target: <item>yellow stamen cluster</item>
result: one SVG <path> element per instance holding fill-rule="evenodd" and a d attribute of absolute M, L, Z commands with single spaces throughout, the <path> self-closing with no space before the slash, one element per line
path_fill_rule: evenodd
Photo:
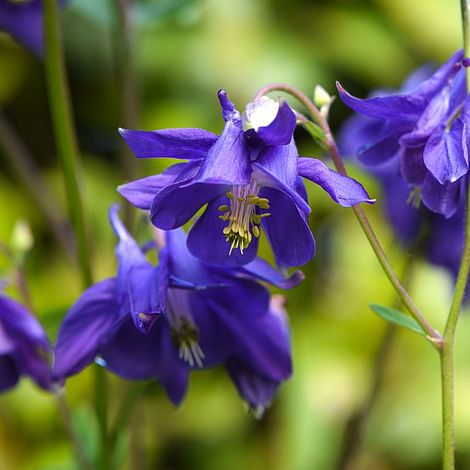
<path fill-rule="evenodd" d="M 218 210 L 225 213 L 219 216 L 220 219 L 229 223 L 223 230 L 226 241 L 231 243 L 229 254 L 235 249 L 239 249 L 242 254 L 249 245 L 254 237 L 258 238 L 260 235 L 260 230 L 259 226 L 262 218 L 268 217 L 271 213 L 256 214 L 256 207 L 266 210 L 270 208 L 269 199 L 258 197 L 259 187 L 254 180 L 249 185 L 234 187 L 234 192 L 226 192 L 227 196 L 230 201 L 230 206 L 224 204 L 218 207 Z"/>
<path fill-rule="evenodd" d="M 191 321 L 184 317 L 179 317 L 178 326 L 171 326 L 171 335 L 173 343 L 179 350 L 179 356 L 192 367 L 195 365 L 202 369 L 205 356 L 198 342 L 199 338 L 199 330 Z"/>

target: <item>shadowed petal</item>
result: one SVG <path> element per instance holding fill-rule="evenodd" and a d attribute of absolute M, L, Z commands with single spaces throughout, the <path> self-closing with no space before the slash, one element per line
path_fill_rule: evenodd
<path fill-rule="evenodd" d="M 362 202 L 371 203 L 375 202 L 375 199 L 371 199 L 362 185 L 358 182 L 351 178 L 336 172 L 327 167 L 322 161 L 312 158 L 299 158 L 299 172 L 301 176 L 306 178 L 322 187 L 330 196 L 334 201 L 345 207 L 350 207 Z"/>
<path fill-rule="evenodd" d="M 455 214 L 458 208 L 460 200 L 460 193 L 461 185 L 463 178 L 453 183 L 446 183 L 442 185 L 430 174 L 428 174 L 425 179 L 421 187 L 421 194 L 424 205 L 433 211 L 443 215 L 448 218 Z"/>
<path fill-rule="evenodd" d="M 269 188 L 262 188 L 259 196 L 269 198 L 271 209 L 271 215 L 263 219 L 263 226 L 271 245 L 278 265 L 283 266 L 298 266 L 306 263 L 313 257 L 315 250 L 315 242 L 306 220 L 298 208 L 295 202 L 286 194 L 280 191 Z"/>
<path fill-rule="evenodd" d="M 172 230 L 183 225 L 191 219 L 196 213 L 200 209 L 207 203 L 223 194 L 228 190 L 228 186 L 209 184 L 198 182 L 192 182 L 186 185 L 172 185 L 163 189 L 155 196 L 150 209 L 152 222 L 155 226 L 164 230 Z"/>
<path fill-rule="evenodd" d="M 140 380 L 158 378 L 169 398 L 175 404 L 179 404 L 184 397 L 188 384 L 189 367 L 178 356 L 178 351 L 173 344 L 166 320 L 161 316 L 155 323 L 149 334 L 144 335 L 135 329 L 131 320 L 127 320 L 119 329 L 110 341 L 100 349 L 99 353 L 105 362 L 107 367 L 115 373 L 128 380 Z"/>
<path fill-rule="evenodd" d="M 170 129 L 166 129 L 154 131 L 147 131 L 124 129 L 120 128 L 119 132 L 137 158 L 159 158 L 196 159 L 203 159 L 218 139 L 217 135 L 202 129 L 192 128 Z"/>
<path fill-rule="evenodd" d="M 401 157 L 400 163 L 402 176 L 408 184 L 421 184 L 428 173 L 428 172 L 423 159 L 424 147 L 403 147 L 400 153 Z"/>
<path fill-rule="evenodd" d="M 304 279 L 304 274 L 299 270 L 292 273 L 289 277 L 285 277 L 282 273 L 273 267 L 267 262 L 260 258 L 255 258 L 253 261 L 241 267 L 240 269 L 242 273 L 246 273 L 262 281 L 265 281 L 273 285 L 282 289 L 290 289 L 295 287 L 301 283 Z"/>
<path fill-rule="evenodd" d="M 116 283 L 115 279 L 108 279 L 98 283 L 87 289 L 72 307 L 64 319 L 59 332 L 55 354 L 52 376 L 60 380 L 77 373 L 93 362 L 99 348 L 114 332 L 119 322 L 119 306 L 115 299 Z"/>
<path fill-rule="evenodd" d="M 8 390 L 14 387 L 18 383 L 20 376 L 20 372 L 17 365 L 16 365 L 15 361 L 11 355 L 2 355 L 0 358 L 0 393 Z"/>

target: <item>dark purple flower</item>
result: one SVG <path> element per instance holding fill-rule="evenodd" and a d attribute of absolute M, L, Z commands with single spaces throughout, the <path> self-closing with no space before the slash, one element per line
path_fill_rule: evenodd
<path fill-rule="evenodd" d="M 10 34 L 21 44 L 35 55 L 39 57 L 43 57 L 44 51 L 43 20 L 43 0 L 0 0 L 0 30 L 4 30 Z M 62 7 L 68 0 L 60 0 L 59 3 Z"/>
<path fill-rule="evenodd" d="M 354 97 L 348 93 L 338 84 L 341 99 L 354 110 L 370 118 L 376 119 L 374 135 L 359 151 L 359 160 L 368 165 L 379 165 L 391 159 L 396 155 L 400 154 L 400 171 L 408 184 L 419 188 L 421 200 L 428 208 L 449 218 L 457 211 L 464 178 L 468 171 L 468 144 L 470 128 L 470 102 L 466 92 L 465 71 L 462 65 L 463 52 L 459 52 L 433 74 L 419 84 L 416 75 L 405 86 L 403 92 L 399 93 L 388 92 L 381 96 L 375 96 L 362 100 Z"/>
<path fill-rule="evenodd" d="M 287 279 L 264 261 L 257 259 L 235 270 L 205 265 L 187 251 L 185 233 L 180 229 L 164 233 L 164 245 L 159 250 L 159 264 L 157 268 L 146 262 L 143 250 L 139 248 L 118 218 L 117 209 L 111 209 L 111 222 L 119 239 L 117 252 L 119 267 L 117 278 L 104 280 L 88 289 L 70 310 L 61 327 L 56 348 L 53 375 L 58 381 L 78 372 L 98 357 L 107 368 L 126 379 L 135 380 L 157 378 L 165 389 L 171 401 L 177 404 L 183 399 L 188 385 L 188 377 L 191 370 L 225 364 L 241 395 L 256 410 L 267 407 L 279 384 L 290 376 L 291 366 L 289 332 L 286 319 L 277 305 L 270 306 L 269 292 L 258 281 L 270 282 L 280 287 L 288 288 L 297 285 L 302 279 L 301 273 L 297 272 Z"/>
<path fill-rule="evenodd" d="M 222 89 L 218 95 L 226 125 L 220 137 L 201 129 L 170 129 L 155 131 L 120 130 L 121 134 L 138 158 L 167 157 L 189 160 L 171 167 L 163 173 L 121 186 L 118 191 L 133 204 L 140 208 L 150 210 L 153 225 L 165 230 L 172 230 L 186 223 L 207 204 L 206 208 L 189 232 L 188 247 L 193 254 L 205 262 L 227 266 L 236 266 L 248 263 L 256 256 L 261 227 L 265 232 L 273 249 L 278 264 L 282 266 L 296 266 L 307 262 L 314 255 L 315 243 L 307 222 L 310 211 L 302 176 L 323 187 L 338 204 L 348 207 L 363 202 L 372 202 L 363 187 L 356 181 L 332 171 L 318 159 L 299 157 L 293 138 L 296 121 L 295 114 L 284 101 L 276 101 L 263 97 L 249 104 L 242 117 Z"/>
<path fill-rule="evenodd" d="M 0 393 L 15 386 L 21 375 L 30 376 L 42 389 L 49 389 L 51 385 L 48 358 L 50 347 L 46 336 L 41 326 L 34 316 L 22 305 L 16 301 L 0 293 Z"/>
<path fill-rule="evenodd" d="M 379 208 L 383 203 L 383 209 L 399 241 L 406 246 L 414 246 L 415 251 L 423 253 L 432 264 L 444 267 L 456 279 L 460 265 L 464 242 L 465 202 L 465 192 L 457 193 L 458 199 L 452 202 L 456 207 L 456 212 L 449 218 L 428 209 L 426 205 L 420 204 L 423 195 L 421 187 L 410 185 L 404 178 L 402 168 L 403 162 L 401 152 L 397 150 L 393 155 L 388 155 L 385 161 L 380 161 L 380 146 L 375 146 L 370 144 L 380 139 L 381 132 L 387 127 L 383 122 L 361 115 L 353 115 L 344 125 L 340 133 L 339 143 L 342 153 L 348 156 L 358 155 L 358 161 L 361 167 L 376 177 L 382 186 L 383 196 L 378 200 Z M 403 91 L 413 88 L 427 76 L 432 75 L 428 69 L 423 68 L 411 75 L 404 84 Z M 435 190 L 434 194 L 428 194 L 427 198 L 434 197 L 437 201 L 442 194 Z M 468 176 L 464 176 L 459 184 L 466 186 Z M 370 161 L 363 158 L 365 154 Z M 428 200 L 423 198 L 424 203 Z"/>

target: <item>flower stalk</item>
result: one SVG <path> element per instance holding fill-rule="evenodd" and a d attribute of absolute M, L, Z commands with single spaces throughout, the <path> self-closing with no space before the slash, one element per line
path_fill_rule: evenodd
<path fill-rule="evenodd" d="M 456 328 L 464 297 L 470 269 L 470 206 L 468 202 L 470 195 L 470 188 L 467 180 L 467 188 L 465 234 L 465 239 L 461 262 L 454 293 L 443 336 L 444 340 L 441 352 L 442 405 L 443 409 L 443 470 L 453 470 L 455 466 L 455 424 L 454 401 L 454 349 Z M 470 0 L 461 0 L 461 10 L 463 31 L 464 57 L 470 57 Z M 470 91 L 470 72 L 467 66 L 467 90 Z"/>
<path fill-rule="evenodd" d="M 46 58 L 45 62 L 46 76 L 53 128 L 64 177 L 70 217 L 77 238 L 78 250 L 78 256 L 83 283 L 86 288 L 92 284 L 92 275 L 90 263 L 90 254 L 84 218 L 83 205 L 79 186 L 78 151 L 72 114 L 69 89 L 66 74 L 64 57 L 59 18 L 59 9 L 57 0 L 44 0 L 44 34 L 46 42 Z M 100 367 L 96 365 L 95 386 L 95 410 L 100 427 L 100 447 L 99 468 L 104 470 L 110 468 L 107 423 L 107 379 L 105 371 Z"/>
<path fill-rule="evenodd" d="M 442 336 L 432 327 L 418 308 L 400 281 L 385 253 L 365 213 L 360 205 L 355 205 L 352 208 L 375 254 L 390 282 L 399 296 L 403 304 L 412 316 L 421 326 L 426 333 L 428 338 L 435 347 L 439 350 L 442 344 Z M 323 144 L 331 157 L 338 172 L 346 176 L 348 175 L 332 133 L 328 123 L 327 119 L 307 96 L 295 88 L 283 83 L 274 83 L 261 88 L 254 97 L 257 98 L 273 91 L 280 91 L 289 94 L 299 101 L 303 105 L 304 105 L 313 121 L 320 127 L 324 135 Z"/>
<path fill-rule="evenodd" d="M 65 69 L 63 50 L 59 22 L 59 9 L 57 0 L 44 0 L 44 21 L 46 45 L 46 59 L 45 63 L 46 77 L 53 128 L 65 182 L 65 186 L 71 221 L 77 237 L 79 262 L 84 286 L 92 284 L 92 277 L 89 259 L 89 250 L 84 218 L 82 201 L 79 187 L 78 152 L 72 116 L 69 92 Z"/>

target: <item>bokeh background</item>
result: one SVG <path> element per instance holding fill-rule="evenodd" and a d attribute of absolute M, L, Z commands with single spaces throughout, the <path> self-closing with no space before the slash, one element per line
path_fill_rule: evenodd
<path fill-rule="evenodd" d="M 124 150 L 116 128 L 202 127 L 219 133 L 223 125 L 215 94 L 223 86 L 241 110 L 261 85 L 277 81 L 288 82 L 310 95 L 318 83 L 334 94 L 336 79 L 359 97 L 378 87 L 398 87 L 406 75 L 419 64 L 444 61 L 462 43 L 458 0 L 150 0 L 135 2 L 125 40 L 115 0 L 71 0 L 62 15 L 70 83 L 84 170 L 82 186 L 93 249 L 91 257 L 96 280 L 114 274 L 114 238 L 107 221 L 108 204 L 121 199 L 114 189 L 122 182 L 161 170 L 171 162 L 136 161 Z M 306 281 L 288 294 L 295 370 L 262 421 L 248 413 L 227 376 L 218 369 L 193 374 L 187 399 L 177 410 L 169 403 L 157 383 L 148 383 L 130 418 L 129 431 L 122 436 L 115 467 L 125 469 L 212 470 L 225 469 L 322 470 L 337 469 L 347 423 L 369 399 L 373 364 L 387 325 L 367 308 L 369 303 L 393 304 L 395 299 L 351 211 L 335 205 L 317 188 L 309 186 L 312 209 L 310 223 L 317 240 L 317 256 L 305 269 Z M 440 393 L 438 355 L 421 338 L 406 330 L 394 332 L 386 360 L 379 366 L 381 388 L 363 430 L 364 439 L 348 468 L 355 470 L 411 470 L 440 468 Z M 0 147 L 0 243 L 10 245 L 16 222 L 22 218 L 29 222 L 35 243 L 23 266 L 35 310 L 53 339 L 62 316 L 81 291 L 78 269 L 53 234 L 37 200 Z M 17 132 L 36 161 L 56 205 L 53 209 L 59 218 L 65 215 L 64 191 L 52 136 L 42 65 L 5 34 L 0 34 L 0 105 L 2 114 Z M 74 469 L 74 463 L 54 399 L 25 380 L 13 391 L 0 397 L 0 469 Z M 366 208 L 398 271 L 411 260 L 410 290 L 435 326 L 443 325 L 453 289 L 449 274 L 401 250 L 381 213 L 380 187 L 369 177 L 349 163 L 352 172 L 379 200 L 376 206 Z M 458 462 L 462 470 L 470 467 L 470 318 L 466 314 L 461 319 L 457 341 L 456 409 Z M 91 450 L 96 444 L 96 425 L 91 407 L 93 374 L 89 370 L 68 381 L 66 389 L 77 427 Z M 113 377 L 110 394 L 112 416 L 129 385 Z M 320 151 L 300 129 L 295 135 L 302 155 L 320 156 Z M 332 127 L 337 130 L 350 113 L 339 100 L 332 108 Z M 12 275 L 11 261 L 0 253 L 0 276 Z"/>

